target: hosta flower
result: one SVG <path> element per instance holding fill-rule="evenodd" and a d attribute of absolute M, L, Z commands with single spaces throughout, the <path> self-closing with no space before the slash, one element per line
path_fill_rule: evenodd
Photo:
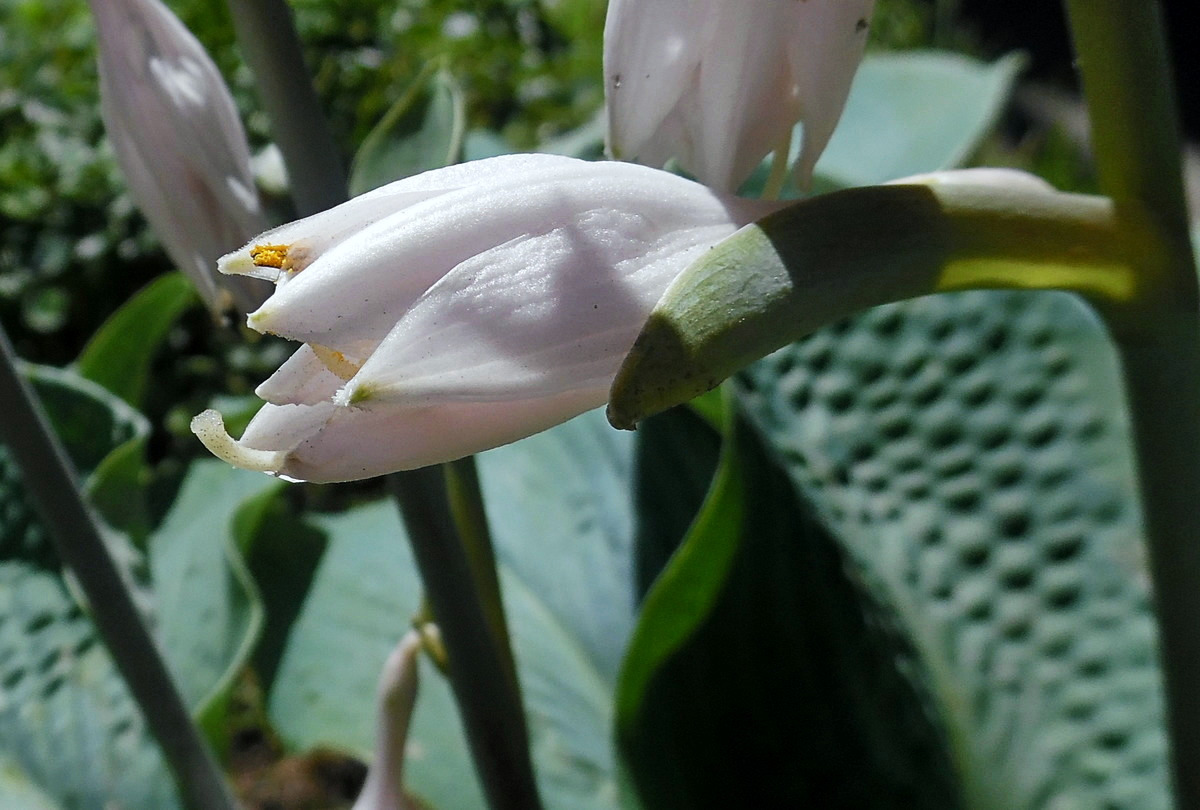
<path fill-rule="evenodd" d="M 219 310 L 234 302 L 246 312 L 262 300 L 257 286 L 241 280 L 219 279 L 213 271 L 215 259 L 266 227 L 252 176 L 247 140 L 230 93 L 207 52 L 182 23 L 158 0 L 91 0 L 98 31 L 101 112 L 109 138 L 132 195 L 172 259 L 192 280 L 209 306 Z"/>
<path fill-rule="evenodd" d="M 610 150 L 614 157 L 661 167 L 671 156 L 704 183 L 723 190 L 735 190 L 770 151 L 787 146 L 796 123 L 803 122 L 803 143 L 796 170 L 801 182 L 807 182 L 838 121 L 863 51 L 875 0 L 610 0 L 604 35 L 604 62 Z"/>
<path fill-rule="evenodd" d="M 697 255 L 776 205 L 731 198 L 669 173 L 630 164 L 586 162 L 547 154 L 495 158 L 429 172 L 385 186 L 330 210 L 268 232 L 220 261 L 221 271 L 273 279 L 277 290 L 247 321 L 253 328 L 305 343 L 256 393 L 267 402 L 237 442 L 230 438 L 213 410 L 197 416 L 192 428 L 212 451 L 235 465 L 313 481 L 348 480 L 450 460 L 540 431 L 605 402 L 611 379 L 663 290 Z"/>

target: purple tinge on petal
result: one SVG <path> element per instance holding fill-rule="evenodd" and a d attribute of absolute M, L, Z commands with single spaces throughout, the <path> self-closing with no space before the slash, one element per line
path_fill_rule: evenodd
<path fill-rule="evenodd" d="M 321 360 L 311 346 L 306 344 L 300 347 L 266 380 L 255 389 L 255 394 L 266 402 L 276 405 L 313 405 L 330 400 L 345 383 L 343 379 L 330 370 L 327 364 Z"/>
<path fill-rule="evenodd" d="M 796 172 L 806 183 L 838 120 L 863 50 L 874 0 L 611 0 L 605 32 L 605 71 L 610 153 L 615 157 L 661 167 L 672 156 L 703 183 L 727 192 L 735 191 L 768 153 L 787 146 L 797 121 L 804 125 L 803 144 Z"/>
<path fill-rule="evenodd" d="M 706 18 L 706 3 L 695 0 L 655 0 L 653 13 L 643 13 L 646 5 L 642 0 L 610 0 L 606 17 L 604 44 L 604 66 L 609 150 L 615 158 L 661 166 L 671 153 L 659 156 L 652 153 L 659 142 L 664 140 L 661 128 L 694 79 L 694 72 L 703 54 L 703 48 L 697 47 L 691 30 L 695 20 Z"/>
<path fill-rule="evenodd" d="M 549 428 L 605 403 L 608 388 L 574 391 L 527 401 L 447 403 L 424 408 L 370 408 L 338 407 L 328 404 L 313 406 L 265 406 L 247 428 L 239 443 L 256 449 L 289 451 L 286 460 L 276 472 L 290 478 L 321 483 L 360 479 L 452 460 L 507 443 Z"/>

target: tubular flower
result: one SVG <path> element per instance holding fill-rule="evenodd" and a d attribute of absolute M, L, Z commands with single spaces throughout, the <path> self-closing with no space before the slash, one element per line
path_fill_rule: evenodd
<path fill-rule="evenodd" d="M 220 271 L 269 279 L 278 284 L 272 297 L 247 319 L 250 327 L 305 343 L 256 393 L 267 402 L 237 442 L 228 436 L 215 410 L 193 419 L 193 429 L 212 452 L 235 465 L 312 481 L 350 480 L 450 460 L 537 432 L 604 403 L 614 374 L 665 287 L 704 250 L 779 205 L 731 198 L 669 173 L 630 164 L 592 163 L 547 154 L 493 158 L 430 172 L 388 185 L 327 211 L 268 232 L 220 261 Z"/>
<path fill-rule="evenodd" d="M 610 0 L 604 34 L 604 59 L 609 151 L 616 158 L 660 166 L 673 156 L 702 182 L 722 190 L 734 191 L 771 150 L 787 148 L 796 122 L 803 123 L 803 142 L 796 169 L 799 180 L 807 185 L 817 159 L 833 134 L 863 52 L 875 0 Z"/>
<path fill-rule="evenodd" d="M 158 0 L 90 0 L 98 32 L 101 113 L 110 142 L 133 197 L 175 263 L 191 278 L 209 307 L 217 311 L 234 304 L 246 312 L 262 301 L 254 285 L 240 280 L 220 280 L 212 270 L 215 259 L 266 227 L 254 183 L 247 140 L 232 98 L 211 58 L 187 28 Z"/>

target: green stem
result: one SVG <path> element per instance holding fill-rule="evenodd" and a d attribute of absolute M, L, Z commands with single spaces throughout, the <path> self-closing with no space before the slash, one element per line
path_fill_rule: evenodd
<path fill-rule="evenodd" d="M 84 499 L 72 465 L 28 384 L 18 374 L 15 355 L 4 331 L 0 330 L 0 435 L 21 469 L 25 486 L 45 522 L 61 561 L 74 573 L 87 599 L 93 620 L 160 747 L 178 785 L 185 805 L 196 810 L 233 810 L 237 805 L 213 756 L 205 744 L 101 536 L 96 522 Z"/>
<path fill-rule="evenodd" d="M 239 43 L 252 70 L 261 102 L 271 119 L 273 135 L 282 153 L 288 173 L 292 195 L 301 216 L 325 210 L 345 200 L 347 193 L 346 175 L 338 150 L 330 132 L 304 62 L 301 43 L 294 26 L 291 11 L 285 0 L 228 0 Z"/>
<path fill-rule="evenodd" d="M 462 465 L 449 475 L 458 481 L 448 487 L 444 470 L 433 467 L 393 474 L 388 481 L 400 505 L 428 599 L 447 652 L 450 680 L 467 734 L 468 741 L 489 805 L 494 810 L 536 810 L 541 807 L 529 754 L 528 737 L 506 636 L 495 635 L 493 614 L 501 608 L 491 600 L 499 597 L 498 583 L 481 585 L 477 575 L 480 563 L 491 559 L 491 547 L 468 549 L 466 540 L 486 537 L 468 525 L 476 518 L 460 512 L 466 520 L 457 520 L 451 506 L 453 489 L 461 496 L 470 483 L 464 480 Z M 494 579 L 494 561 L 483 576 L 485 580 Z"/>
<path fill-rule="evenodd" d="M 390 482 L 401 508 L 441 640 L 447 653 L 450 681 L 463 719 L 476 768 L 492 807 L 535 810 L 540 806 L 529 755 L 527 730 L 483 502 L 473 459 L 467 458 L 447 466 L 443 472 L 434 468 L 393 475 Z M 284 0 L 228 0 L 239 37 L 254 74 L 290 176 L 293 196 L 300 214 L 314 213 L 341 203 L 347 198 L 347 180 L 302 59 L 299 38 Z"/>
<path fill-rule="evenodd" d="M 1172 76 L 1158 0 L 1067 0 L 1066 4 L 1092 128 L 1092 144 L 1101 187 L 1120 207 L 1132 205 L 1187 231 L 1186 200 L 1182 180 L 1179 129 Z"/>
<path fill-rule="evenodd" d="M 1159 631 L 1160 656 L 1164 673 L 1168 731 L 1173 764 L 1177 808 L 1200 808 L 1200 628 L 1200 317 L 1195 313 L 1160 313 L 1142 335 L 1121 335 L 1118 344 L 1133 423 L 1145 537 L 1148 548 Z"/>
<path fill-rule="evenodd" d="M 1188 210 L 1184 195 L 1174 94 L 1161 9 L 1155 0 L 1067 0 L 1067 7 L 1090 116 L 1100 187 L 1114 199 L 1127 253 L 1145 292 L 1127 305 L 1104 313 L 1117 340 L 1133 420 L 1135 448 L 1159 632 L 1159 655 L 1162 660 L 1176 806 L 1200 809 L 1200 691 L 1200 522 L 1200 295 L 1188 232 Z"/>
<path fill-rule="evenodd" d="M 1125 305 L 1104 312 L 1118 344 L 1133 421 L 1135 448 L 1158 624 L 1176 802 L 1179 808 L 1200 808 L 1200 630 L 1200 429 L 1200 295 L 1188 231 L 1188 214 L 1182 180 L 1179 133 L 1172 80 L 1160 5 L 1154 0 L 1067 0 L 1067 7 L 1092 125 L 1094 153 L 1102 189 L 1114 199 L 1128 255 L 1143 293 Z"/>
<path fill-rule="evenodd" d="M 490 632 L 497 641 L 497 652 L 500 657 L 500 665 L 506 672 L 514 690 L 518 690 L 518 678 L 510 644 L 510 638 L 503 606 L 495 556 L 474 457 L 469 456 L 443 465 L 449 506 L 471 570 L 474 593 L 478 595 Z"/>

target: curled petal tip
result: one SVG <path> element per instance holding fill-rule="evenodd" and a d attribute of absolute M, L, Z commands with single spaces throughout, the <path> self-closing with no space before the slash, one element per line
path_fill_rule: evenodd
<path fill-rule="evenodd" d="M 222 415 L 217 410 L 209 409 L 195 416 L 190 423 L 190 429 L 211 453 L 225 462 L 237 467 L 249 470 L 274 474 L 283 467 L 286 459 L 286 453 L 282 451 L 259 450 L 246 447 L 230 436 L 225 427 Z"/>
<path fill-rule="evenodd" d="M 275 314 L 270 307 L 270 300 L 265 304 L 249 314 L 246 319 L 246 325 L 250 328 L 262 334 L 275 334 L 271 327 Z"/>
<path fill-rule="evenodd" d="M 217 261 L 218 272 L 224 275 L 248 275 L 255 270 L 254 264 L 247 252 L 244 249 L 221 256 Z"/>

